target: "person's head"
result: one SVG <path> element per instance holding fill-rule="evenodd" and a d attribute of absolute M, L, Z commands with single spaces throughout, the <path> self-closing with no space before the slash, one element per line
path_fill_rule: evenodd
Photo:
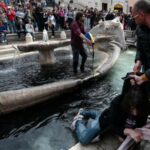
<path fill-rule="evenodd" d="M 76 15 L 76 16 L 75 20 L 80 22 L 84 22 L 84 14 L 82 12 L 78 12 Z"/>
<path fill-rule="evenodd" d="M 28 23 L 31 24 L 32 24 L 32 20 L 30 19 L 28 19 Z"/>
<path fill-rule="evenodd" d="M 133 85 L 135 86 L 131 86 L 127 93 L 124 95 L 122 103 L 122 106 L 125 112 L 131 114 L 135 116 L 145 114 L 143 113 L 147 113 L 148 105 L 148 96 L 144 88 L 142 87 L 144 86 L 138 85 Z"/>
<path fill-rule="evenodd" d="M 150 16 L 150 1 L 148 0 L 138 0 L 135 4 L 132 10 L 132 16 L 135 20 L 136 23 L 140 25 L 147 25 L 148 20 L 149 22 Z"/>
<path fill-rule="evenodd" d="M 129 72 L 123 77 L 122 78 L 124 81 L 121 94 L 122 95 L 124 96 L 128 91 L 133 84 L 134 86 L 135 82 L 136 81 L 131 81 L 133 80 L 135 80 L 131 78 L 130 75 L 135 75 L 140 76 L 144 73 L 139 72 L 135 73 L 136 72 Z M 134 84 L 132 83 L 134 82 Z M 146 83 L 145 82 L 145 84 L 146 84 Z"/>

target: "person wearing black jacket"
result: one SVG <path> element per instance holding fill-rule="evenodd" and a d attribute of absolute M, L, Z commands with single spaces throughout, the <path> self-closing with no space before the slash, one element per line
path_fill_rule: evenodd
<path fill-rule="evenodd" d="M 136 36 L 137 34 L 137 48 L 135 60 L 135 64 L 133 68 L 133 71 L 136 73 L 142 71 L 144 72 L 144 74 L 140 76 L 132 75 L 132 77 L 136 82 L 136 84 L 141 84 L 144 82 L 149 82 L 148 89 L 149 92 L 150 84 L 150 41 L 149 43 L 150 39 L 150 1 L 148 0 L 138 0 L 135 4 L 132 11 L 132 17 L 137 25 Z M 149 94 L 150 96 L 150 93 Z"/>
<path fill-rule="evenodd" d="M 16 22 L 16 26 L 18 38 L 19 40 L 21 38 L 21 34 L 24 34 L 24 37 L 26 35 L 25 24 L 23 20 L 24 19 L 18 18 Z"/>
<path fill-rule="evenodd" d="M 134 129 L 144 126 L 146 123 L 148 115 L 148 97 L 145 89 L 145 85 L 131 85 L 130 82 L 130 78 L 125 80 L 124 85 L 122 91 L 122 93 L 115 98 L 114 99 L 111 103 L 109 108 L 105 109 L 102 113 L 100 113 L 94 110 L 80 110 L 80 111 L 74 119 L 73 123 L 72 124 L 72 128 L 75 132 L 80 143 L 84 145 L 88 144 L 93 141 L 93 139 L 99 135 L 103 134 L 107 131 L 114 133 L 123 139 L 128 135 L 132 137 L 136 142 L 138 142 L 142 140 L 142 134 L 136 130 Z"/>

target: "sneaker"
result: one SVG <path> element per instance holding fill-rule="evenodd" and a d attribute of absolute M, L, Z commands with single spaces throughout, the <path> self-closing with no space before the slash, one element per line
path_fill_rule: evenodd
<path fill-rule="evenodd" d="M 71 125 L 71 130 L 74 131 L 75 130 L 77 121 L 84 119 L 83 118 L 83 116 L 82 115 L 78 115 L 76 116 L 75 116 Z"/>
<path fill-rule="evenodd" d="M 79 115 L 81 115 L 81 113 L 85 110 L 82 108 L 80 108 L 78 112 Z M 82 114 L 82 116 L 83 116 L 83 115 Z"/>
<path fill-rule="evenodd" d="M 74 75 L 77 75 L 78 71 L 74 69 L 73 71 Z"/>
<path fill-rule="evenodd" d="M 73 121 L 70 128 L 71 128 L 72 131 L 76 131 L 75 130 L 76 126 L 75 128 L 76 124 L 76 122 L 79 120 L 73 120 Z"/>
<path fill-rule="evenodd" d="M 72 131 L 76 130 L 75 129 L 76 124 L 78 120 L 82 120 L 84 117 L 84 116 L 80 114 L 83 110 L 83 108 L 79 109 L 79 110 L 77 114 L 74 118 L 72 123 L 71 126 Z"/>
<path fill-rule="evenodd" d="M 80 70 L 83 74 L 84 72 L 84 67 L 80 67 Z"/>

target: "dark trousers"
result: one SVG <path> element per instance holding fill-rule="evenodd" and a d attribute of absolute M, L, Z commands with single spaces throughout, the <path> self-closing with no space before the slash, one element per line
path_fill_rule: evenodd
<path fill-rule="evenodd" d="M 55 26 L 52 24 L 51 26 L 52 36 L 55 36 Z"/>
<path fill-rule="evenodd" d="M 80 67 L 81 71 L 84 71 L 84 66 L 87 59 L 87 54 L 85 49 L 84 48 L 80 48 L 80 49 L 73 45 L 70 46 L 72 46 L 73 60 L 73 69 L 76 74 L 79 60 L 79 53 L 81 55 L 82 59 Z"/>
<path fill-rule="evenodd" d="M 17 31 L 18 37 L 19 40 L 21 38 L 21 34 L 24 34 L 24 37 L 26 35 L 26 31 Z"/>

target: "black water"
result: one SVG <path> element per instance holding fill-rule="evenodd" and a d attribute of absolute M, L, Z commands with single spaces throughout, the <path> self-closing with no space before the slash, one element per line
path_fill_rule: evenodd
<path fill-rule="evenodd" d="M 37 54 L 30 56 L 18 59 L 14 60 L 16 59 L 6 62 L 0 62 L 0 91 L 16 90 L 19 89 L 26 88 L 53 82 L 66 79 L 70 79 L 75 78 L 72 71 L 72 58 L 71 51 L 67 50 L 58 50 L 60 51 L 55 51 L 56 63 L 53 65 L 41 66 L 38 61 L 38 59 L 39 59 Z M 91 54 L 88 60 L 87 59 L 86 68 L 86 75 L 92 73 L 92 61 Z"/>
<path fill-rule="evenodd" d="M 125 75 L 127 71 L 131 71 L 134 61 L 135 50 L 129 50 L 123 53 L 122 53 L 120 57 L 115 65 L 104 78 L 99 81 L 96 81 L 91 84 L 74 93 L 70 95 L 65 96 L 55 100 L 57 102 L 52 104 L 48 102 L 40 105 L 7 115 L 1 117 L 0 122 L 0 150 L 59 150 L 63 149 L 64 150 L 68 149 L 76 143 L 76 141 L 74 136 L 69 128 L 72 121 L 74 115 L 75 115 L 79 108 L 83 107 L 84 108 L 93 108 L 101 111 L 108 106 L 111 100 L 120 92 L 123 81 L 122 81 L 121 77 Z"/>

